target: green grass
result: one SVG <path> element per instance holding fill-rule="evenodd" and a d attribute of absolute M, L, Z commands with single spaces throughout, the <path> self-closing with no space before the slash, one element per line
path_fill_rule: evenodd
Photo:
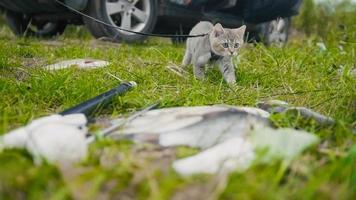
<path fill-rule="evenodd" d="M 194 80 L 191 67 L 185 77 L 178 76 L 166 67 L 171 63 L 180 64 L 184 50 L 184 45 L 173 45 L 167 40 L 150 39 L 142 44 L 112 44 L 95 42 L 85 30 L 72 27 L 66 33 L 55 40 L 15 38 L 5 25 L 0 27 L 0 135 L 33 119 L 58 112 L 118 85 L 119 81 L 106 74 L 109 72 L 124 80 L 135 80 L 138 84 L 138 88 L 117 99 L 99 115 L 113 119 L 122 114 L 127 114 L 157 101 L 161 101 L 161 107 L 225 104 L 254 106 L 259 100 L 280 99 L 295 105 L 308 107 L 338 120 L 336 126 L 331 128 L 319 127 L 312 122 L 305 122 L 289 116 L 276 115 L 271 118 L 279 126 L 294 127 L 307 130 L 320 136 L 323 150 L 318 146 L 310 149 L 297 159 L 284 170 L 284 163 L 278 162 L 267 165 L 257 165 L 243 173 L 234 173 L 226 179 L 220 177 L 200 175 L 188 178 L 179 177 L 166 163 L 176 157 L 182 157 L 196 153 L 195 149 L 179 148 L 170 152 L 171 158 L 165 157 L 156 147 L 148 145 L 137 146 L 127 141 L 116 142 L 108 140 L 101 141 L 91 146 L 89 158 L 74 168 L 61 169 L 49 164 L 35 166 L 27 152 L 15 150 L 6 150 L 0 153 L 0 199 L 68 199 L 75 198 L 92 199 L 103 198 L 168 199 L 172 197 L 191 199 L 214 197 L 222 199 L 354 199 L 356 195 L 356 148 L 355 141 L 356 111 L 356 78 L 347 72 L 356 66 L 356 37 L 355 16 L 351 13 L 339 12 L 329 17 L 325 24 L 329 29 L 322 35 L 316 33 L 321 29 L 313 25 L 306 26 L 311 32 L 309 36 L 300 33 L 293 37 L 285 48 L 267 47 L 260 45 L 248 47 L 243 50 L 239 59 L 234 60 L 237 66 L 237 86 L 233 88 L 224 83 L 218 69 L 210 69 L 205 81 Z M 68 69 L 54 72 L 43 70 L 41 66 L 66 59 L 87 57 L 110 61 L 110 66 L 104 69 L 87 70 Z M 305 13 L 296 20 L 297 29 L 303 31 L 309 15 Z M 317 42 L 324 42 L 328 50 L 323 51 L 317 46 Z M 342 65 L 346 70 L 341 74 L 336 73 Z"/>

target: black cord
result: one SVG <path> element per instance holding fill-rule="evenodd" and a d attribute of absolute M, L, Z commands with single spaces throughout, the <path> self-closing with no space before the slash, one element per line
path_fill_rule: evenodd
<path fill-rule="evenodd" d="M 208 35 L 208 33 L 196 35 L 179 35 L 161 34 L 156 34 L 150 33 L 138 32 L 126 29 L 120 28 L 122 27 L 115 26 L 111 24 L 104 22 L 93 17 L 85 14 L 77 10 L 58 0 L 55 0 L 55 2 L 80 15 L 84 17 L 88 18 L 106 26 L 117 29 L 121 31 L 132 33 L 140 35 L 157 37 L 174 38 L 179 38 L 179 37 L 183 38 L 202 37 Z"/>

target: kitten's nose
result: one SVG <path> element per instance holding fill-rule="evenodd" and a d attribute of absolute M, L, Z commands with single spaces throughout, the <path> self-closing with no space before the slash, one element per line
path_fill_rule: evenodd
<path fill-rule="evenodd" d="M 232 56 L 234 52 L 232 48 L 231 50 L 229 47 L 229 52 Z"/>

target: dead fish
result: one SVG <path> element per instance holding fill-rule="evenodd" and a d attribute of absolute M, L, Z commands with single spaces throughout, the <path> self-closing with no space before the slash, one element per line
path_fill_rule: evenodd
<path fill-rule="evenodd" d="M 56 70 L 63 69 L 71 67 L 76 67 L 80 69 L 92 69 L 96 68 L 105 67 L 109 65 L 110 63 L 106 61 L 93 59 L 73 59 L 71 60 L 67 60 L 63 61 L 50 65 L 45 66 L 45 69 L 50 70 Z"/>
<path fill-rule="evenodd" d="M 249 168 L 254 163 L 269 163 L 275 160 L 282 160 L 287 164 L 299 155 L 307 148 L 318 143 L 319 139 L 316 135 L 304 131 L 285 128 L 279 129 L 265 128 L 252 130 L 245 138 L 237 137 L 230 138 L 203 151 L 192 156 L 180 159 L 173 162 L 173 169 L 182 175 L 187 176 L 199 173 L 206 173 L 210 174 L 222 172 L 230 172 L 236 170 L 241 172 Z M 256 150 L 262 150 L 264 154 L 256 154 Z"/>
<path fill-rule="evenodd" d="M 132 121 L 126 125 L 118 132 L 111 137 L 118 139 L 125 138 L 129 138 L 135 141 L 144 142 L 153 142 L 158 143 L 163 146 L 170 146 L 185 145 L 193 147 L 207 148 L 227 139 L 231 137 L 240 136 L 242 137 L 255 128 L 259 127 L 270 126 L 268 118 L 269 114 L 260 109 L 245 107 L 237 107 L 220 105 L 218 106 L 204 106 L 188 107 L 172 108 L 153 110 L 146 113 L 142 116 Z"/>
<path fill-rule="evenodd" d="M 202 116 L 202 120 L 197 123 L 188 126 L 182 129 L 177 130 L 166 133 L 161 135 L 159 139 L 159 144 L 163 146 L 178 146 L 183 145 L 192 147 L 207 148 L 215 145 L 234 137 L 244 137 L 253 130 L 257 128 L 268 127 L 270 126 L 269 120 L 247 112 L 231 109 L 224 111 L 213 112 L 203 115 Z"/>
<path fill-rule="evenodd" d="M 220 172 L 229 172 L 234 170 L 243 171 L 247 169 L 252 163 L 256 156 L 255 155 L 252 143 L 245 139 L 239 137 L 235 137 L 225 141 L 201 152 L 195 155 L 188 157 L 180 159 L 174 162 L 172 166 L 175 171 L 182 175 L 187 176 L 194 174 L 201 173 L 213 174 Z"/>
<path fill-rule="evenodd" d="M 175 171 L 180 174 L 186 176 L 199 173 L 206 173 L 210 174 L 222 172 L 230 172 L 234 170 L 245 171 L 257 158 L 255 149 L 263 149 L 266 153 L 263 162 L 268 162 L 274 159 L 290 160 L 294 158 L 306 148 L 317 141 L 317 137 L 305 132 L 291 129 L 273 129 L 268 117 L 269 113 L 260 109 L 247 107 L 239 107 L 220 105 L 218 106 L 209 106 L 183 107 L 153 110 L 148 112 L 126 124 L 120 131 L 109 136 L 118 139 L 126 138 L 138 142 L 152 142 L 164 147 L 181 146 L 186 146 L 199 148 L 203 151 L 192 156 L 184 158 L 174 161 L 172 166 Z"/>
<path fill-rule="evenodd" d="M 291 106 L 286 102 L 278 100 L 269 100 L 271 101 L 261 102 L 257 103 L 257 107 L 262 109 L 270 113 L 292 113 L 299 114 L 302 118 L 307 119 L 312 119 L 316 121 L 319 125 L 325 125 L 329 126 L 335 124 L 335 120 L 332 118 L 321 114 L 304 107 L 299 107 Z"/>
<path fill-rule="evenodd" d="M 256 105 L 257 107 L 270 113 L 279 112 L 281 112 L 286 109 L 284 108 L 290 107 L 290 106 L 287 102 L 279 100 L 267 100 L 269 101 L 265 101 L 256 103 Z"/>

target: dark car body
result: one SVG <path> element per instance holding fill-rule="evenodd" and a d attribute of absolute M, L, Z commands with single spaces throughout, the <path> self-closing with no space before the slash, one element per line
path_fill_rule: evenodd
<path fill-rule="evenodd" d="M 33 16 L 37 20 L 42 20 L 59 21 L 68 20 L 69 23 L 74 21 L 76 22 L 80 22 L 82 17 L 71 12 L 64 7 L 58 4 L 53 0 L 0 0 L 0 5 L 6 9 L 16 12 L 28 14 Z M 204 20 L 208 20 L 212 18 L 210 15 L 205 16 L 202 12 L 203 7 L 201 6 L 187 7 L 178 5 L 171 2 L 167 0 L 157 0 L 158 4 L 158 26 L 162 25 L 165 27 L 156 27 L 160 30 L 171 30 L 171 28 L 190 28 L 199 21 Z M 65 3 L 75 9 L 79 11 L 85 11 L 86 5 L 87 7 L 88 0 L 66 0 Z M 239 20 L 241 24 L 243 20 L 233 15 L 230 15 L 231 19 L 219 20 L 217 16 L 216 21 L 223 21 L 231 26 L 237 25 L 236 24 Z"/>
<path fill-rule="evenodd" d="M 190 5 L 180 5 L 173 2 L 176 0 L 150 0 L 154 3 L 155 9 L 155 19 L 151 26 L 155 26 L 149 31 L 156 33 L 183 34 L 187 34 L 192 27 L 200 21 L 204 20 L 221 23 L 224 27 L 237 27 L 243 24 L 247 24 L 247 30 L 252 33 L 258 31 L 258 25 L 265 21 L 270 20 L 268 17 L 273 18 L 279 16 L 278 12 L 283 14 L 283 17 L 288 17 L 296 14 L 296 12 L 283 13 L 282 8 L 273 13 L 267 9 L 273 10 L 272 5 L 278 8 L 278 6 L 288 6 L 297 11 L 300 0 L 255 0 L 258 4 L 251 4 L 252 0 L 201 0 L 195 1 Z M 45 22 L 51 22 L 65 24 L 83 24 L 83 16 L 77 14 L 71 11 L 59 4 L 54 0 L 0 0 L 0 6 L 4 7 L 9 12 L 11 12 L 10 18 L 13 17 L 13 13 L 21 13 L 21 17 L 30 17 L 32 23 L 41 25 Z M 64 0 L 63 2 L 69 6 L 81 12 L 88 13 L 89 5 L 92 1 L 106 1 L 104 0 Z M 101 31 L 99 35 L 95 30 L 93 35 L 97 37 L 105 34 L 108 31 Z M 20 20 L 18 15 L 14 18 L 18 20 L 13 20 L 9 23 L 16 23 Z M 256 13 L 247 12 L 246 7 Z M 264 2 L 272 2 L 272 4 L 264 5 Z M 263 15 L 264 10 L 268 14 Z M 255 6 L 260 4 L 260 8 Z M 274 15 L 268 15 L 269 12 Z M 289 1 L 289 4 L 284 3 Z"/>

